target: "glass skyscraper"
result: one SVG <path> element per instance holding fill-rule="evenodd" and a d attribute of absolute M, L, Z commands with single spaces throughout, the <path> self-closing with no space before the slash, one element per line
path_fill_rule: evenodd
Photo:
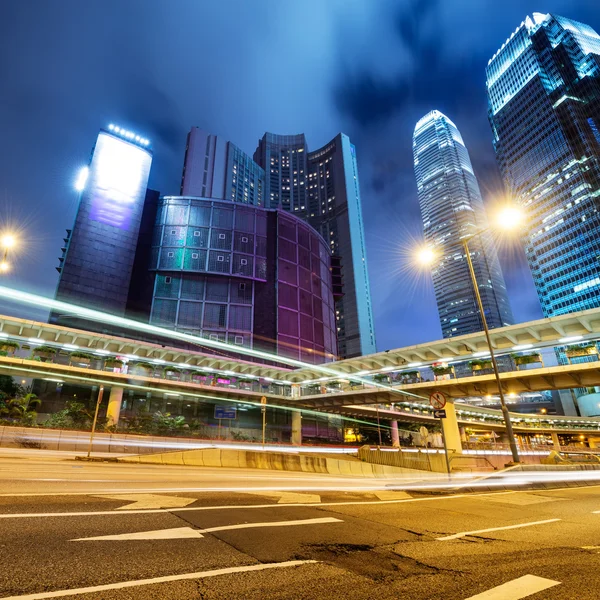
<path fill-rule="evenodd" d="M 489 115 L 497 158 L 508 190 L 526 213 L 526 225 L 523 233 L 526 253 L 544 315 L 551 316 L 600 306 L 600 216 L 598 209 L 600 198 L 600 37 L 590 26 L 556 15 L 535 13 L 523 21 L 490 60 L 486 69 Z"/>
<path fill-rule="evenodd" d="M 461 240 L 487 227 L 487 220 L 479 187 L 462 137 L 453 121 L 435 109 L 417 122 L 413 137 L 414 166 L 426 243 L 437 255 L 432 274 L 442 333 L 445 338 L 481 331 L 483 327 L 474 292 L 463 246 Z M 469 247 L 487 322 L 490 328 L 501 327 L 514 322 L 498 257 L 489 233 L 482 233 L 469 242 Z"/>
<path fill-rule="evenodd" d="M 254 161 L 265 170 L 265 201 L 268 207 L 286 210 L 308 222 L 328 241 L 332 255 L 340 260 L 343 292 L 336 300 L 336 318 L 339 355 L 344 358 L 370 354 L 376 352 L 375 336 L 368 274 L 356 151 L 348 136 L 340 133 L 322 148 L 309 153 L 305 135 L 280 135 L 266 133 L 260 141 L 254 155 Z"/>

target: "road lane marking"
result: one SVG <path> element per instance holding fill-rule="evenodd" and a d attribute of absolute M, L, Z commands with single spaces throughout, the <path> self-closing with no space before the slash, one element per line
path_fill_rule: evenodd
<path fill-rule="evenodd" d="M 561 582 L 544 578 L 529 574 L 468 598 L 465 600 L 519 600 L 544 590 L 560 584 Z"/>
<path fill-rule="evenodd" d="M 292 504 L 304 502 L 305 503 L 321 503 L 321 496 L 316 494 L 281 491 L 247 491 L 246 494 L 268 497 L 278 499 L 278 504 Z"/>
<path fill-rule="evenodd" d="M 224 526 L 219 526 L 203 529 L 195 529 L 186 527 L 121 534 L 72 539 L 68 541 L 117 541 L 158 539 L 203 538 L 203 534 L 223 531 L 256 528 L 297 526 L 321 524 L 340 522 L 344 522 L 340 519 L 329 517 L 287 521 L 247 523 Z"/>
<path fill-rule="evenodd" d="M 373 494 L 381 500 L 391 500 L 410 499 L 411 497 L 409 494 L 403 491 L 378 491 Z"/>
<path fill-rule="evenodd" d="M 225 568 L 221 569 L 145 579 L 128 581 L 81 588 L 69 589 L 7 597 L 0 598 L 0 600 L 45 600 L 50 598 L 54 598 L 84 594 L 149 585 L 178 581 L 200 579 L 230 574 L 252 571 L 260 571 L 269 569 L 293 567 L 308 564 L 313 564 L 319 561 L 311 560 L 294 560 L 277 563 L 269 563 Z"/>
<path fill-rule="evenodd" d="M 343 522 L 343 520 L 331 517 L 326 517 L 322 518 L 317 518 L 300 520 L 284 521 L 236 524 L 238 525 L 219 526 L 200 530 L 205 533 L 252 528 L 276 527 L 309 525 L 316 524 L 321 524 L 339 522 Z"/>
<path fill-rule="evenodd" d="M 128 511 L 133 510 L 157 509 L 164 508 L 182 508 L 198 500 L 197 498 L 184 498 L 176 496 L 172 496 L 152 494 L 123 494 L 105 495 L 107 494 L 97 495 L 94 494 L 92 497 L 125 501 L 131 502 L 129 504 L 119 507 L 115 510 L 124 510 Z"/>
<path fill-rule="evenodd" d="M 175 528 L 131 533 L 112 535 L 90 537 L 73 539 L 68 541 L 116 541 L 139 540 L 156 540 L 179 539 L 196 539 L 204 537 L 199 530 L 188 527 Z"/>
<path fill-rule="evenodd" d="M 479 530 L 460 532 L 452 535 L 436 538 L 437 541 L 444 541 L 458 539 L 467 536 L 476 534 L 521 528 L 538 525 L 561 521 L 561 519 L 559 518 L 540 521 L 523 523 L 514 525 L 491 528 Z"/>
<path fill-rule="evenodd" d="M 124 514 L 150 514 L 192 511 L 227 510 L 242 510 L 282 507 L 314 507 L 315 504 L 297 503 L 295 504 L 272 504 L 250 505 L 230 505 L 187 507 L 179 509 L 161 509 L 135 510 L 116 512 L 114 510 L 79 512 L 28 513 L 0 513 L 0 519 L 23 518 L 43 518 L 89 516 L 104 516 Z M 412 498 L 397 500 L 332 502 L 320 503 L 318 507 L 326 507 L 366 505 L 375 505 L 398 504 L 409 502 L 420 502 L 472 498 L 490 495 L 511 494 L 516 492 L 491 492 L 487 494 L 462 494 L 451 496 L 441 496 L 422 498 Z"/>

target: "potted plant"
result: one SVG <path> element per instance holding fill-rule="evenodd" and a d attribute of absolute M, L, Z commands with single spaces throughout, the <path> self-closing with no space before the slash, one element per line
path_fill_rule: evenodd
<path fill-rule="evenodd" d="M 320 394 L 321 390 L 321 389 L 320 385 L 316 384 L 310 384 L 305 388 L 306 392 L 306 395 L 313 395 Z"/>
<path fill-rule="evenodd" d="M 237 378 L 237 382 L 238 386 L 242 389 L 251 389 L 254 380 L 249 378 L 245 378 L 241 377 L 242 378 Z"/>
<path fill-rule="evenodd" d="M 70 354 L 70 364 L 75 363 L 87 366 L 91 365 L 90 364 L 92 359 L 94 358 L 92 354 L 80 351 L 76 351 L 71 353 Z"/>
<path fill-rule="evenodd" d="M 449 365 L 445 366 L 434 366 L 432 367 L 432 371 L 435 377 L 441 376 L 450 375 L 454 374 L 454 367 Z"/>
<path fill-rule="evenodd" d="M 43 345 L 33 349 L 32 354 L 32 358 L 35 360 L 39 360 L 43 362 L 52 361 L 55 357 L 57 353 L 57 349 L 51 346 Z"/>
<path fill-rule="evenodd" d="M 154 372 L 155 365 L 151 363 L 141 361 L 143 362 L 138 362 L 133 364 L 130 369 L 130 373 L 138 375 L 144 375 L 148 376 L 148 375 L 152 376 Z"/>
<path fill-rule="evenodd" d="M 172 366 L 168 366 L 163 369 L 163 378 L 171 380 L 180 380 L 182 372 L 179 368 Z"/>
<path fill-rule="evenodd" d="M 385 383 L 389 384 L 390 382 L 390 377 L 388 374 L 380 373 L 376 373 L 378 374 L 373 375 L 373 380 L 378 383 Z"/>
<path fill-rule="evenodd" d="M 530 364 L 541 363 L 543 366 L 543 362 L 540 353 L 531 353 L 529 354 L 511 354 L 511 357 L 515 363 L 517 367 L 524 365 Z"/>
<path fill-rule="evenodd" d="M 472 370 L 473 371 L 478 371 L 492 368 L 492 363 L 491 359 L 482 359 L 480 360 L 473 360 L 468 363 Z"/>
<path fill-rule="evenodd" d="M 402 383 L 408 383 L 415 379 L 420 379 L 420 372 L 417 370 L 412 370 L 410 371 L 406 371 L 402 372 L 397 375 L 398 380 Z"/>
<path fill-rule="evenodd" d="M 120 369 L 124 366 L 124 361 L 113 357 L 110 357 L 105 359 L 104 364 L 105 369 L 112 370 L 116 369 L 114 368 Z"/>
<path fill-rule="evenodd" d="M 15 353 L 15 351 L 19 349 L 20 345 L 17 343 L 12 341 L 4 340 L 0 345 L 0 350 L 6 352 L 6 355 L 11 354 L 11 355 Z"/>
<path fill-rule="evenodd" d="M 202 385 L 208 385 L 208 382 L 209 374 L 205 372 L 201 371 L 194 371 L 191 375 L 191 379 L 193 383 L 196 383 Z"/>
<path fill-rule="evenodd" d="M 567 358 L 570 359 L 576 357 L 581 357 L 588 356 L 596 354 L 597 356 L 598 351 L 595 343 L 585 343 L 583 344 L 572 345 L 565 347 L 564 351 Z"/>

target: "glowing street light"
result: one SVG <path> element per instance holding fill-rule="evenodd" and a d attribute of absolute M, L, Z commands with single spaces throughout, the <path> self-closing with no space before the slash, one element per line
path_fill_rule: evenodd
<path fill-rule="evenodd" d="M 4 251 L 2 259 L 0 263 L 0 272 L 7 273 L 10 269 L 10 264 L 8 261 L 8 251 L 15 246 L 17 242 L 16 238 L 13 234 L 7 233 L 0 236 L 0 244 Z"/>
<path fill-rule="evenodd" d="M 6 249 L 12 248 L 16 244 L 16 240 L 14 236 L 10 234 L 6 234 L 2 236 L 1 245 Z"/>
<path fill-rule="evenodd" d="M 469 241 L 487 231 L 489 227 L 476 231 L 460 240 L 464 250 L 475 296 L 480 314 L 483 328 L 491 360 L 498 391 L 501 408 L 511 451 L 513 462 L 521 463 L 509 413 L 505 400 L 496 359 L 490 337 L 487 322 L 471 257 L 469 246 Z M 520 210 L 513 206 L 506 206 L 496 215 L 495 224 L 497 228 L 507 231 L 516 229 L 523 222 L 523 216 Z M 431 264 L 435 258 L 434 252 L 428 247 L 417 252 L 417 258 L 421 264 Z"/>
<path fill-rule="evenodd" d="M 10 265 L 7 261 L 3 261 L 1 262 L 0 263 L 0 272 L 6 272 L 10 270 Z"/>

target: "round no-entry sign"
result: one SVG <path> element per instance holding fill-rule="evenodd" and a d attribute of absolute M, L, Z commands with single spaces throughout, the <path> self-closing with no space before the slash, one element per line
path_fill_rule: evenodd
<path fill-rule="evenodd" d="M 434 392 L 430 395 L 430 404 L 434 409 L 439 410 L 445 407 L 447 400 L 444 393 L 438 391 Z"/>

